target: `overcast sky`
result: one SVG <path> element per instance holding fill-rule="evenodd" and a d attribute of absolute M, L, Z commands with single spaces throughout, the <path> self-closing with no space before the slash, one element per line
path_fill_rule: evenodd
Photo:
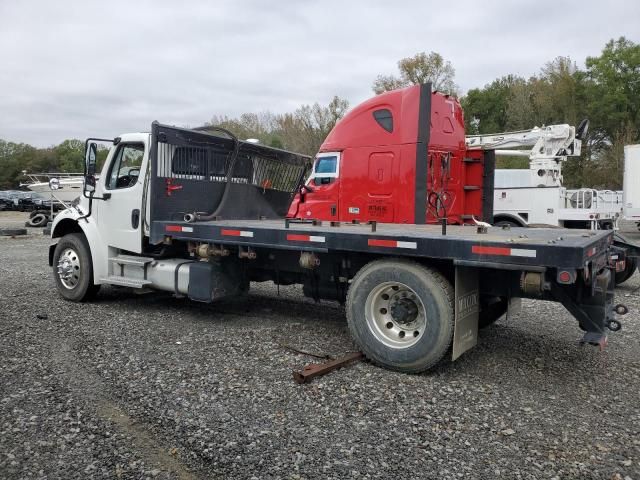
<path fill-rule="evenodd" d="M 510 73 L 528 76 L 537 73 L 544 63 L 560 55 L 569 56 L 582 65 L 586 56 L 599 54 L 608 39 L 623 36 L 640 43 L 640 3 L 636 0 L 581 1 L 541 0 L 525 2 L 511 1 L 321 1 L 317 0 L 277 1 L 113 1 L 0 1 L 0 138 L 40 146 L 54 145 L 67 138 L 110 137 L 129 131 L 147 131 L 152 120 L 185 126 L 199 126 L 215 115 L 235 115 L 251 111 L 289 111 L 304 103 L 327 103 L 334 94 L 348 99 L 352 106 L 372 95 L 371 84 L 379 73 L 395 73 L 397 60 L 421 51 L 437 51 L 453 63 L 457 82 L 463 92 Z"/>

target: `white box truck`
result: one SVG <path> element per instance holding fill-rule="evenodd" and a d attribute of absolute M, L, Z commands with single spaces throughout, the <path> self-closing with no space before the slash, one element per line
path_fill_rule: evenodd
<path fill-rule="evenodd" d="M 624 147 L 624 167 L 623 190 L 623 206 L 624 204 L 623 215 L 625 220 L 636 221 L 640 230 L 640 145 L 628 145 Z"/>

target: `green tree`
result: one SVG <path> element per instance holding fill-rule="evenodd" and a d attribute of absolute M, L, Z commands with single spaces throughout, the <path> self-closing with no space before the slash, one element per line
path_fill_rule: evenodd
<path fill-rule="evenodd" d="M 520 77 L 512 75 L 507 75 L 496 80 L 480 89 L 472 89 L 460 100 L 464 111 L 467 134 L 481 134 L 497 132 L 503 132 L 508 130 L 508 122 L 507 113 L 509 101 L 515 85 L 525 85 L 525 80 Z"/>
<path fill-rule="evenodd" d="M 589 116 L 592 121 L 592 128 L 600 142 L 609 142 L 616 136 L 629 129 L 633 132 L 632 141 L 640 141 L 640 45 L 621 37 L 617 40 L 612 40 L 607 43 L 600 56 L 596 57 L 586 57 L 586 74 L 589 81 L 588 89 L 589 105 Z"/>
<path fill-rule="evenodd" d="M 84 167 L 84 142 L 76 139 L 71 139 L 64 141 L 53 149 L 54 153 L 58 159 L 57 166 L 59 172 L 82 172 Z"/>
<path fill-rule="evenodd" d="M 12 189 L 17 187 L 23 177 L 22 171 L 31 171 L 32 167 L 36 162 L 37 149 L 29 145 L 22 143 L 17 143 L 0 140 L 0 189 Z"/>
<path fill-rule="evenodd" d="M 454 81 L 455 75 L 455 70 L 450 61 L 446 61 L 439 53 L 435 52 L 420 52 L 413 56 L 401 59 L 398 63 L 399 76 L 389 75 L 379 75 L 374 82 L 372 87 L 373 91 L 377 94 L 411 85 L 431 82 L 433 90 L 440 91 L 456 95 L 458 88 Z"/>

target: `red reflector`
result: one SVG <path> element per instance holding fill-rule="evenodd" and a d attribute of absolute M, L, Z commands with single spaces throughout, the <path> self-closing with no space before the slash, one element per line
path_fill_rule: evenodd
<path fill-rule="evenodd" d="M 566 271 L 562 271 L 559 275 L 559 281 L 565 283 L 569 283 L 571 280 L 571 275 L 570 273 Z"/>
<path fill-rule="evenodd" d="M 290 241 L 310 241 L 310 235 L 298 234 L 287 234 L 286 238 Z"/>
<path fill-rule="evenodd" d="M 165 229 L 168 232 L 182 232 L 182 228 L 181 226 L 171 225 L 167 225 Z"/>
<path fill-rule="evenodd" d="M 389 247 L 393 248 L 397 247 L 397 241 L 393 240 L 373 239 L 369 239 L 368 241 L 368 245 L 370 246 L 383 247 Z"/>
<path fill-rule="evenodd" d="M 498 255 L 511 256 L 511 249 L 509 248 L 499 247 L 481 246 L 472 246 L 472 253 L 478 254 L 491 255 Z"/>

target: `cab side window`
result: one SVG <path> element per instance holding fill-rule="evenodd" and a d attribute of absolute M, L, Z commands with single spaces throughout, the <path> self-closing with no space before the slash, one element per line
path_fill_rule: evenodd
<path fill-rule="evenodd" d="M 111 166 L 109 175 L 106 186 L 109 190 L 116 189 L 129 188 L 136 184 L 140 173 L 140 169 L 144 153 L 144 145 L 140 144 L 121 144 L 118 149 Z"/>
<path fill-rule="evenodd" d="M 316 186 L 333 183 L 337 177 L 338 161 L 338 155 L 332 156 L 322 156 L 317 158 L 314 169 L 314 177 L 313 182 Z"/>

